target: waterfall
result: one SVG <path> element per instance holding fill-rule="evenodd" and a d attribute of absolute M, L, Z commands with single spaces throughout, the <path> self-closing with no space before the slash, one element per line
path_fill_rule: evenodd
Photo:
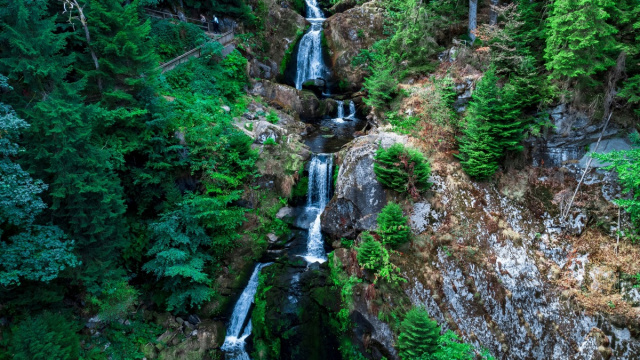
<path fill-rule="evenodd" d="M 323 262 L 327 259 L 324 247 L 323 239 L 321 231 L 321 215 L 325 207 L 330 199 L 333 180 L 333 156 L 330 154 L 315 154 L 312 159 L 309 170 L 309 179 L 307 200 L 306 211 L 316 216 L 309 228 L 307 244 L 307 252 L 304 258 L 309 262 Z"/>
<path fill-rule="evenodd" d="M 226 359 L 239 360 L 248 360 L 250 359 L 245 350 L 245 340 L 251 333 L 252 328 L 251 321 L 242 330 L 249 313 L 252 304 L 253 304 L 258 285 L 258 276 L 262 268 L 270 264 L 257 264 L 250 278 L 247 286 L 242 293 L 233 310 L 230 323 L 227 330 L 227 335 L 221 349 L 227 353 Z"/>
<path fill-rule="evenodd" d="M 307 11 L 306 12 L 307 19 L 324 19 L 324 15 L 320 8 L 319 7 L 317 0 L 305 0 L 306 6 Z"/>
<path fill-rule="evenodd" d="M 310 28 L 300 41 L 297 59 L 297 70 L 295 84 L 297 89 L 301 89 L 304 82 L 308 80 L 314 80 L 318 78 L 323 78 L 326 72 L 326 69 L 323 58 L 321 40 L 323 23 L 325 19 L 323 13 L 320 9 L 317 0 L 305 0 L 307 11 L 307 19 L 311 24 Z"/>
<path fill-rule="evenodd" d="M 355 119 L 356 112 L 356 108 L 355 103 L 352 99 L 349 104 L 349 114 L 347 118 L 350 119 Z"/>
<path fill-rule="evenodd" d="M 339 119 L 343 119 L 344 117 L 344 102 L 340 100 L 337 100 L 337 118 Z"/>

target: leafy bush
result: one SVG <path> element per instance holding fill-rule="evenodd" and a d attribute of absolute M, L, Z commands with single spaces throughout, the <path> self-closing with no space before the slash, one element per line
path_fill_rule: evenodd
<path fill-rule="evenodd" d="M 611 162 L 607 169 L 616 171 L 622 188 L 623 192 L 632 195 L 625 199 L 619 199 L 614 202 L 620 206 L 628 212 L 631 218 L 631 228 L 627 236 L 634 242 L 640 241 L 640 175 L 640 137 L 639 133 L 634 133 L 631 137 L 632 142 L 639 147 L 625 151 L 615 151 L 605 154 L 595 154 L 594 157 L 602 161 Z"/>
<path fill-rule="evenodd" d="M 273 124 L 277 124 L 279 120 L 279 118 L 277 114 L 274 110 L 272 110 L 267 114 L 266 119 L 267 121 Z"/>
<path fill-rule="evenodd" d="M 263 142 L 263 144 L 269 146 L 276 145 L 277 143 L 274 138 L 270 137 Z"/>
<path fill-rule="evenodd" d="M 185 22 L 173 22 L 163 19 L 152 19 L 151 41 L 162 61 L 167 61 L 176 57 L 206 42 L 208 38 L 202 29 L 197 25 Z"/>
<path fill-rule="evenodd" d="M 392 248 L 396 248 L 409 240 L 410 233 L 410 229 L 407 223 L 407 218 L 403 216 L 401 206 L 395 203 L 388 203 L 382 210 L 377 219 L 378 227 L 378 232 L 382 237 L 384 243 L 389 244 Z"/>
<path fill-rule="evenodd" d="M 428 180 L 431 172 L 430 166 L 428 162 L 420 152 L 414 149 L 406 148 L 401 144 L 397 143 L 386 150 L 381 147 L 378 150 L 375 157 L 374 171 L 379 182 L 385 186 L 399 192 L 408 192 L 415 199 L 418 197 L 420 192 L 429 188 L 430 184 Z"/>
<path fill-rule="evenodd" d="M 378 270 L 382 264 L 382 253 L 383 251 L 381 243 L 375 240 L 373 236 L 367 232 L 361 234 L 362 243 L 357 249 L 357 259 L 359 264 L 366 269 L 374 270 Z"/>
<path fill-rule="evenodd" d="M 438 341 L 440 334 L 440 328 L 436 322 L 430 319 L 427 310 L 421 307 L 413 307 L 406 315 L 400 326 L 401 332 L 398 338 L 398 347 L 400 358 L 405 359 L 420 359 L 426 356 L 436 353 L 438 349 Z"/>
<path fill-rule="evenodd" d="M 69 321 L 63 315 L 46 312 L 38 316 L 26 318 L 12 329 L 12 335 L 9 341 L 9 350 L 13 355 L 13 359 L 18 360 L 47 360 L 51 359 L 70 360 L 78 359 L 80 347 L 79 336 L 75 333 L 78 329 L 77 325 Z"/>

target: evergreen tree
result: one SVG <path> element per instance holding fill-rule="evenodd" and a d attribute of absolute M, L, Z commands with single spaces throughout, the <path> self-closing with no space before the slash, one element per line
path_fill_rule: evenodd
<path fill-rule="evenodd" d="M 211 260 L 208 250 L 211 244 L 211 239 L 196 217 L 195 211 L 188 202 L 183 202 L 174 210 L 164 213 L 157 222 L 151 224 L 153 243 L 147 255 L 152 259 L 143 266 L 144 271 L 154 274 L 162 284 L 162 288 L 168 295 L 166 302 L 167 310 L 180 312 L 200 305 L 205 301 L 209 300 L 212 294 L 211 280 L 205 271 L 205 267 Z"/>
<path fill-rule="evenodd" d="M 615 6 L 616 2 L 612 0 L 554 0 L 551 6 L 551 12 L 547 22 L 547 36 L 545 53 L 546 67 L 551 72 L 550 77 L 554 79 L 561 79 L 581 77 L 587 77 L 614 65 L 618 46 L 614 36 L 617 32 L 616 28 L 608 22 L 610 18 L 610 12 Z"/>
<path fill-rule="evenodd" d="M 427 311 L 421 307 L 413 307 L 406 315 L 400 326 L 401 332 L 398 338 L 398 346 L 399 354 L 401 359 L 418 359 L 427 358 L 438 351 L 438 341 L 440 334 L 440 328 L 435 321 L 431 320 Z"/>
<path fill-rule="evenodd" d="M 72 85 L 62 83 L 43 101 L 37 103 L 28 113 L 32 125 L 25 133 L 25 138 L 29 146 L 26 150 L 25 161 L 29 166 L 29 171 L 49 184 L 49 190 L 47 198 L 50 203 L 50 212 L 54 222 L 77 241 L 77 247 L 83 257 L 84 268 L 81 277 L 91 283 L 104 277 L 106 269 L 114 266 L 119 257 L 118 249 L 125 245 L 128 234 L 123 215 L 125 211 L 122 188 L 113 171 L 112 153 L 108 149 L 92 143 L 93 120 L 100 109 L 95 106 L 83 105 L 82 99 Z"/>
<path fill-rule="evenodd" d="M 379 182 L 384 186 L 399 192 L 408 192 L 414 199 L 418 197 L 420 192 L 429 188 L 430 184 L 428 180 L 431 172 L 429 163 L 419 151 L 409 148 L 405 148 L 401 143 L 392 145 L 389 149 L 379 148 L 375 156 L 374 171 Z"/>
<path fill-rule="evenodd" d="M 17 164 L 10 159 L 18 154 L 19 148 L 15 142 L 20 135 L 20 131 L 28 127 L 27 123 L 18 117 L 10 107 L 0 103 L 0 251 L 0 286 L 20 285 L 21 280 L 49 282 L 59 276 L 59 272 L 68 267 L 78 266 L 77 258 L 72 253 L 73 241 L 68 241 L 65 234 L 56 226 L 47 226 L 37 225 L 36 220 L 46 206 L 39 196 L 48 187 L 41 181 L 35 180 Z M 0 91 L 7 79 L 0 75 Z"/>
<path fill-rule="evenodd" d="M 15 360 L 47 360 L 51 359 L 68 360 L 79 359 L 80 343 L 78 335 L 76 334 L 77 326 L 59 314 L 45 312 L 37 317 L 29 317 L 20 322 L 16 327 L 12 329 L 12 334 L 9 340 L 9 350 Z"/>
<path fill-rule="evenodd" d="M 390 202 L 381 211 L 377 218 L 378 229 L 377 231 L 382 237 L 384 243 L 389 244 L 392 248 L 396 248 L 405 243 L 409 240 L 410 232 L 410 228 L 407 224 L 407 218 L 403 216 L 402 209 L 399 204 Z"/>
<path fill-rule="evenodd" d="M 522 118 L 520 98 L 527 95 L 519 93 L 517 88 L 508 82 L 502 89 L 498 85 L 498 78 L 495 73 L 495 68 L 490 68 L 478 84 L 469 107 L 466 118 L 467 126 L 463 132 L 464 136 L 460 140 L 460 154 L 456 156 L 461 159 L 462 168 L 471 176 L 480 179 L 486 179 L 492 176 L 499 167 L 499 161 L 507 151 L 522 151 L 521 143 L 526 123 Z"/>
<path fill-rule="evenodd" d="M 66 75 L 70 70 L 70 66 L 73 62 L 75 56 L 62 54 L 70 34 L 61 32 L 55 21 L 56 16 L 49 16 L 47 12 L 48 0 L 0 0 L 0 55 L 0 73 L 7 75 L 16 91 L 10 94 L 13 100 L 12 105 L 16 106 L 19 99 L 22 104 L 32 101 L 44 99 Z M 19 94 L 24 94 L 24 99 L 18 98 Z"/>
<path fill-rule="evenodd" d="M 382 244 L 374 239 L 372 235 L 367 232 L 361 234 L 362 243 L 357 249 L 357 259 L 359 264 L 366 269 L 375 270 L 373 271 L 379 270 L 382 265 L 382 259 L 383 253 Z"/>

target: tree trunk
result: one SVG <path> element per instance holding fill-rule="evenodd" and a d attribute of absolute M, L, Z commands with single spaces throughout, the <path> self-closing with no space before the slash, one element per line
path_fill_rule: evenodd
<path fill-rule="evenodd" d="M 497 25 L 497 23 L 498 13 L 496 8 L 499 4 L 499 0 L 491 0 L 490 3 L 491 3 L 490 14 L 490 25 L 493 26 Z"/>
<path fill-rule="evenodd" d="M 477 27 L 477 6 L 478 0 L 469 0 L 469 35 L 472 41 L 472 42 L 476 40 L 476 36 L 474 33 Z"/>
<path fill-rule="evenodd" d="M 80 5 L 77 0 L 72 0 L 71 4 L 78 8 L 77 9 L 79 14 L 79 18 L 82 26 L 84 30 L 87 43 L 94 65 L 97 71 L 99 71 L 99 62 L 97 56 L 92 48 L 91 43 L 91 39 L 89 30 L 87 20 L 83 12 L 83 8 Z M 102 91 L 102 83 L 101 78 L 98 73 L 97 80 L 97 85 L 101 93 Z"/>

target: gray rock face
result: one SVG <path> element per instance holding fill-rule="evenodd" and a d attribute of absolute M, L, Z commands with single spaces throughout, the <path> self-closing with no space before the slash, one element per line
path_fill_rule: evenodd
<path fill-rule="evenodd" d="M 282 128 L 270 123 L 266 121 L 260 121 L 255 124 L 255 138 L 256 142 L 260 143 L 264 143 L 267 139 L 272 138 L 278 143 L 285 134 L 285 130 Z"/>
<path fill-rule="evenodd" d="M 374 157 L 379 145 L 387 148 L 397 142 L 406 143 L 406 137 L 389 133 L 374 134 L 356 139 L 344 155 L 339 171 L 334 196 L 325 209 L 322 219 L 322 230 L 332 238 L 337 239 L 343 237 L 354 238 L 361 231 L 375 229 L 377 216 L 387 202 L 387 195 L 384 189 L 377 179 L 373 169 Z"/>
<path fill-rule="evenodd" d="M 256 83 L 251 91 L 252 94 L 261 96 L 274 105 L 287 109 L 293 110 L 300 115 L 301 118 L 310 119 L 316 119 L 328 114 L 329 108 L 325 99 L 319 99 L 312 91 L 301 91 L 290 86 L 276 83 L 264 80 L 264 81 Z"/>
<path fill-rule="evenodd" d="M 602 140 L 598 147 L 597 154 L 605 154 L 614 151 L 629 150 L 633 148 L 631 144 L 627 139 L 619 138 L 612 138 L 614 139 Z M 590 165 L 593 168 L 599 168 L 604 167 L 610 165 L 610 163 L 602 162 L 594 158 Z M 587 164 L 591 156 L 587 153 L 580 161 L 580 165 L 583 169 Z M 595 151 L 596 145 L 596 141 L 589 146 L 590 151 Z"/>
<path fill-rule="evenodd" d="M 571 109 L 565 104 L 561 104 L 547 111 L 552 122 L 555 127 L 541 139 L 528 139 L 534 166 L 558 167 L 571 163 L 576 163 L 585 156 L 588 148 L 595 149 L 595 143 L 600 135 L 603 124 L 594 125 L 590 125 L 590 120 L 586 114 Z M 618 135 L 618 130 L 610 125 L 603 135 L 603 140 L 609 139 Z"/>

